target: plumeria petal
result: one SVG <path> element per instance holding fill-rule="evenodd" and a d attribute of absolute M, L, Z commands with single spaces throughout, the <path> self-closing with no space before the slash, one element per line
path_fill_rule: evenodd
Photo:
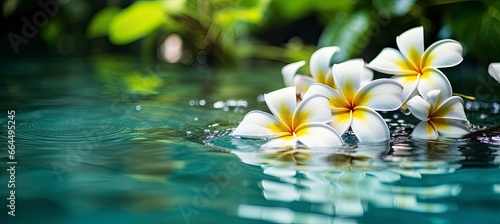
<path fill-rule="evenodd" d="M 323 83 L 324 83 L 328 74 L 331 73 L 330 68 L 331 70 L 330 62 L 332 57 L 335 53 L 340 51 L 340 48 L 336 46 L 332 46 L 330 47 L 324 47 L 319 49 L 313 53 L 310 59 L 310 68 L 311 76 L 315 78 L 318 82 Z"/>
<path fill-rule="evenodd" d="M 418 73 L 407 61 L 400 52 L 395 49 L 391 48 L 384 48 L 375 59 L 374 59 L 366 66 L 370 69 L 384 73 L 396 75 L 417 75 Z"/>
<path fill-rule="evenodd" d="M 251 111 L 244 117 L 242 121 L 238 126 L 232 133 L 231 135 L 249 138 L 272 138 L 282 136 L 289 135 L 288 128 L 284 125 L 272 115 L 264 112 L 258 111 Z"/>
<path fill-rule="evenodd" d="M 361 76 L 361 86 L 363 86 L 372 81 L 374 76 L 373 73 L 374 72 L 365 65 Z"/>
<path fill-rule="evenodd" d="M 423 53 L 421 64 L 421 68 L 429 67 L 440 68 L 452 67 L 458 64 L 463 60 L 462 53 L 463 49 L 461 44 L 454 40 L 448 39 L 444 39 L 446 40 L 441 40 L 434 43 Z"/>
<path fill-rule="evenodd" d="M 293 114 L 296 108 L 296 87 L 286 87 L 272 92 L 267 94 L 264 94 L 264 98 L 266 103 L 268 107 L 275 116 L 285 125 L 291 130 L 292 126 Z"/>
<path fill-rule="evenodd" d="M 335 94 L 333 89 L 323 84 L 315 83 L 313 83 L 309 88 L 305 94 L 303 95 L 303 99 L 305 99 L 314 95 L 321 95 L 326 97 L 329 98 L 334 94 Z"/>
<path fill-rule="evenodd" d="M 293 82 L 297 89 L 297 92 L 301 94 L 302 97 L 305 92 L 306 92 L 311 84 L 315 83 L 315 81 L 312 77 L 308 76 L 300 75 L 296 75 L 294 78 Z"/>
<path fill-rule="evenodd" d="M 382 117 L 376 112 L 368 108 L 364 107 L 356 107 L 352 114 L 352 122 L 351 127 L 360 142 L 379 142 L 389 140 L 390 134 L 387 125 Z"/>
<path fill-rule="evenodd" d="M 488 68 L 488 72 L 490 75 L 492 77 L 498 82 L 500 83 L 500 63 L 491 63 Z"/>
<path fill-rule="evenodd" d="M 329 72 L 331 73 L 327 75 L 323 84 L 324 84 L 334 89 L 336 89 L 336 85 L 335 85 L 332 72 Z"/>
<path fill-rule="evenodd" d="M 351 126 L 352 120 L 352 111 L 348 109 L 332 109 L 332 112 L 333 120 L 330 124 L 340 135 L 344 134 L 349 128 Z"/>
<path fill-rule="evenodd" d="M 402 85 L 398 82 L 394 80 L 390 79 L 378 79 L 367 84 L 360 89 L 356 94 L 354 98 L 354 105 L 360 106 L 364 106 L 378 111 L 390 111 L 398 109 L 402 104 L 402 95 L 403 89 Z"/>
<path fill-rule="evenodd" d="M 429 117 L 429 114 L 431 109 L 431 105 L 427 102 L 420 96 L 414 96 L 414 97 L 410 99 L 407 103 L 408 108 L 413 115 L 418 119 L 422 121 L 427 121 Z"/>
<path fill-rule="evenodd" d="M 439 134 L 440 135 L 446 137 L 456 137 L 454 138 L 460 137 L 468 133 L 469 133 L 468 122 L 468 121 L 461 120 L 447 119 L 439 119 L 441 118 L 434 119 L 433 117 L 432 122 L 436 128 Z"/>
<path fill-rule="evenodd" d="M 339 64 L 335 64 L 333 67 L 334 81 L 337 87 L 337 89 L 344 97 L 349 103 L 352 103 L 354 96 L 361 86 L 361 74 L 364 68 L 364 62 L 359 59 L 357 60 L 350 60 Z"/>
<path fill-rule="evenodd" d="M 306 62 L 304 61 L 300 61 L 298 62 L 292 63 L 287 65 L 282 68 L 281 72 L 283 76 L 285 85 L 289 87 L 295 85 L 293 81 L 296 74 L 299 68 L 305 65 Z"/>
<path fill-rule="evenodd" d="M 286 135 L 288 136 L 284 136 L 272 139 L 266 143 L 260 146 L 261 149 L 272 148 L 280 148 L 288 146 L 295 147 L 297 147 L 298 143 L 296 138 L 292 135 Z"/>
<path fill-rule="evenodd" d="M 331 116 L 329 101 L 327 97 L 319 95 L 314 95 L 304 99 L 297 107 L 294 113 L 293 122 L 292 126 L 295 131 L 296 126 L 297 127 L 302 124 L 315 122 L 322 123 L 327 123 L 332 121 L 332 114 Z"/>
<path fill-rule="evenodd" d="M 433 126 L 431 122 L 423 121 L 421 121 L 415 128 L 411 134 L 412 138 L 421 139 L 437 139 L 438 137 L 438 133 L 434 127 Z"/>
<path fill-rule="evenodd" d="M 429 67 L 425 69 L 423 73 L 420 77 L 418 88 L 419 93 L 425 98 L 425 96 L 429 91 L 434 90 L 441 90 L 440 95 L 441 100 L 447 99 L 452 96 L 452 88 L 450 83 L 446 76 L 442 72 L 437 69 Z M 439 101 L 437 105 L 443 102 Z"/>
<path fill-rule="evenodd" d="M 441 102 L 446 99 L 442 98 L 441 90 L 432 90 L 427 93 L 428 94 L 423 95 L 423 97 L 431 106 L 430 110 L 430 114 L 432 117 L 432 113 L 438 108 L 440 104 L 439 102 Z"/>
<path fill-rule="evenodd" d="M 330 106 L 332 109 L 339 108 L 347 108 L 349 105 L 338 91 L 331 88 L 331 87 L 321 84 L 317 83 L 313 83 L 310 87 L 306 93 L 303 97 L 304 99 L 309 97 L 313 95 L 320 95 L 324 96 L 328 98 L 330 102 Z"/>
<path fill-rule="evenodd" d="M 420 79 L 420 75 L 406 75 L 402 76 L 394 76 L 390 78 L 393 79 L 397 81 L 403 86 L 402 99 L 403 102 L 407 102 L 407 101 L 418 93 L 417 87 L 419 83 Z"/>
<path fill-rule="evenodd" d="M 434 118 L 453 119 L 467 121 L 467 118 L 464 111 L 463 103 L 463 99 L 457 96 L 453 96 L 445 100 L 435 111 L 432 115 L 433 119 Z"/>
<path fill-rule="evenodd" d="M 422 26 L 416 27 L 406 31 L 400 35 L 396 39 L 397 45 L 399 49 L 403 55 L 413 66 L 414 70 L 419 70 L 420 61 L 424 52 L 424 30 Z"/>
<path fill-rule="evenodd" d="M 367 84 L 368 83 L 373 80 L 373 72 L 372 70 L 368 68 L 366 64 L 364 64 L 363 72 L 361 74 L 361 86 L 363 86 Z M 359 58 L 354 58 L 356 59 L 351 59 L 346 61 L 346 62 L 350 61 L 363 60 Z"/>
<path fill-rule="evenodd" d="M 297 129 L 296 136 L 299 141 L 303 144 L 309 147 L 328 147 L 341 146 L 343 143 L 343 141 L 339 134 L 331 127 L 325 124 L 319 123 L 309 123 L 300 125 Z"/>

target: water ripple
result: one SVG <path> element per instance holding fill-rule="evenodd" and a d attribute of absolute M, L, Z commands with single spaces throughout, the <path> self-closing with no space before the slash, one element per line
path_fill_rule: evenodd
<path fill-rule="evenodd" d="M 118 123 L 114 117 L 99 110 L 91 110 L 87 109 L 83 110 L 74 109 L 58 110 L 47 109 L 45 110 L 39 110 L 18 115 L 17 119 L 18 123 L 17 127 L 17 138 L 32 143 L 38 142 L 41 143 L 66 142 L 95 141 L 115 141 L 129 137 L 134 127 L 131 123 Z"/>

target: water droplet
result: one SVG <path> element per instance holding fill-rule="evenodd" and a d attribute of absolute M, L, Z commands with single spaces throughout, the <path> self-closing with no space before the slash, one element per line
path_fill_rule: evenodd
<path fill-rule="evenodd" d="M 401 108 L 401 111 L 406 115 L 410 115 L 411 113 L 409 109 L 407 108 Z"/>
<path fill-rule="evenodd" d="M 189 103 L 190 106 L 193 106 L 197 103 L 193 100 L 190 100 Z"/>
<path fill-rule="evenodd" d="M 206 103 L 207 102 L 203 99 L 199 101 L 199 105 L 202 106 L 204 106 Z"/>
<path fill-rule="evenodd" d="M 264 95 L 258 95 L 257 100 L 259 102 L 264 102 L 265 100 Z"/>
<path fill-rule="evenodd" d="M 227 102 L 226 100 L 226 105 L 234 107 L 235 106 L 237 106 L 237 101 L 235 100 L 228 100 Z"/>
<path fill-rule="evenodd" d="M 138 111 L 140 111 L 142 107 L 140 106 L 142 105 L 136 105 L 136 108 L 134 108 Z"/>
<path fill-rule="evenodd" d="M 194 121 L 198 121 L 198 117 L 194 117 Z"/>
<path fill-rule="evenodd" d="M 470 101 L 465 104 L 466 109 L 469 109 L 467 110 L 471 109 L 472 105 L 472 101 L 471 103 Z"/>
<path fill-rule="evenodd" d="M 243 100 L 240 100 L 240 106 L 245 107 L 249 106 L 248 105 L 248 102 Z"/>
<path fill-rule="evenodd" d="M 225 105 L 226 104 L 222 101 L 218 101 L 214 103 L 213 106 L 214 108 L 219 109 L 224 107 Z"/>

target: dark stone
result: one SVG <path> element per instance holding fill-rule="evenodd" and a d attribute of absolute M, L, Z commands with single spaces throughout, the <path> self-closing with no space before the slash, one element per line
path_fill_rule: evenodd
<path fill-rule="evenodd" d="M 492 127 L 494 128 L 489 128 L 482 130 L 474 132 L 472 132 L 464 136 L 464 138 L 465 138 L 478 141 L 485 143 L 500 143 L 500 127 Z"/>

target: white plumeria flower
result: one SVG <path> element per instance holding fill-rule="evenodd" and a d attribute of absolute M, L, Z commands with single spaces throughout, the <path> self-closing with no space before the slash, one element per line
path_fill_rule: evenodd
<path fill-rule="evenodd" d="M 273 139 L 261 147 L 263 148 L 289 146 L 297 147 L 299 143 L 311 147 L 324 147 L 341 146 L 343 142 L 339 134 L 330 126 L 326 124 L 332 121 L 332 117 L 327 97 L 317 95 L 313 95 L 307 99 L 297 104 L 296 99 L 296 87 L 288 87 L 263 95 L 266 103 L 272 114 L 260 111 L 252 111 L 245 115 L 242 121 L 231 135 L 256 139 L 269 138 Z"/>
<path fill-rule="evenodd" d="M 398 81 L 404 86 L 403 95 L 403 102 L 407 102 L 410 98 L 418 93 L 423 95 L 434 89 L 441 89 L 442 91 L 451 92 L 451 86 L 446 76 L 437 68 L 443 68 L 455 66 L 463 60 L 462 53 L 463 49 L 460 43 L 454 40 L 448 39 L 437 41 L 424 51 L 424 28 L 421 26 L 406 31 L 396 38 L 396 40 L 399 51 L 392 48 L 384 48 L 378 56 L 367 65 L 368 68 L 384 73 L 395 75 L 392 78 Z"/>
<path fill-rule="evenodd" d="M 307 76 L 296 73 L 298 69 L 305 65 L 305 61 L 301 61 L 293 63 L 287 65 L 282 68 L 281 72 L 283 76 L 285 85 L 290 87 L 292 86 L 296 86 L 298 91 L 302 97 L 312 83 L 320 83 L 331 87 L 336 89 L 334 81 L 332 77 L 332 73 L 330 63 L 331 59 L 335 53 L 340 51 L 340 48 L 336 46 L 331 46 L 329 47 L 324 47 L 319 49 L 313 53 L 310 59 L 310 64 L 309 64 L 311 76 Z M 365 67 L 362 78 L 363 78 L 363 82 L 370 82 L 373 78 L 373 72 Z"/>
<path fill-rule="evenodd" d="M 489 65 L 488 72 L 496 81 L 500 83 L 500 63 L 492 63 Z"/>
<path fill-rule="evenodd" d="M 358 139 L 362 142 L 376 142 L 389 140 L 390 135 L 389 130 L 384 120 L 375 110 L 380 111 L 388 111 L 397 110 L 402 104 L 402 95 L 403 87 L 397 81 L 389 79 L 379 79 L 368 83 L 364 85 L 361 84 L 361 76 L 365 63 L 361 60 L 351 60 L 333 66 L 334 75 L 333 77 L 337 86 L 337 91 L 323 84 L 313 84 L 303 98 L 307 100 L 309 96 L 319 94 L 328 97 L 333 118 L 331 124 L 338 133 L 343 134 L 351 127 Z"/>
<path fill-rule="evenodd" d="M 412 138 L 425 139 L 437 139 L 440 135 L 446 137 L 459 137 L 469 132 L 468 125 L 468 121 L 465 114 L 463 106 L 463 100 L 457 96 L 452 96 L 448 93 L 440 90 L 432 90 L 423 96 L 415 96 L 409 100 L 407 104 L 410 111 L 413 115 L 421 121 L 415 128 L 412 133 Z"/>

